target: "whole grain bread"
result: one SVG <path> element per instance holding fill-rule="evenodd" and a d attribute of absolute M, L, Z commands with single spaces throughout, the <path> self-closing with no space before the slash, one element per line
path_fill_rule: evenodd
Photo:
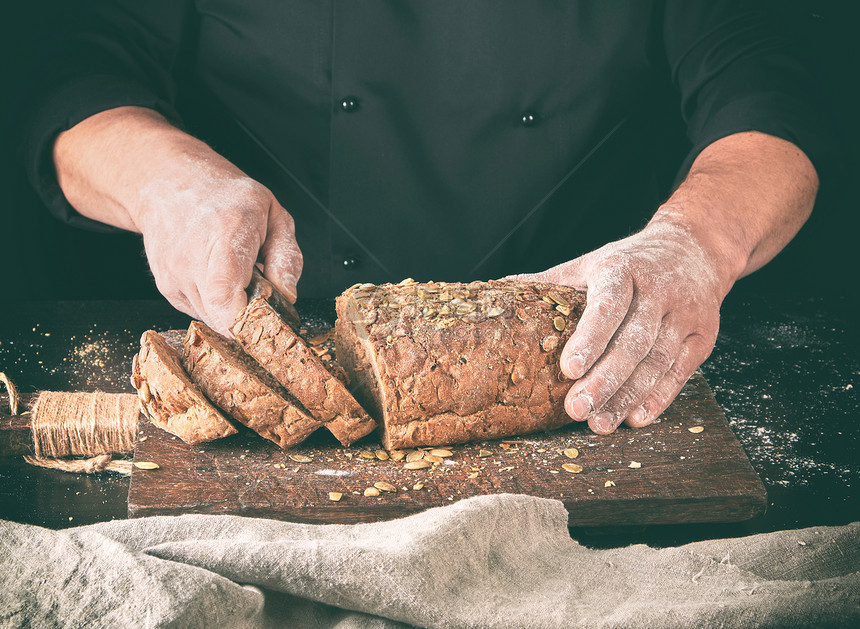
<path fill-rule="evenodd" d="M 443 444 L 501 437 L 558 427 L 571 421 L 564 411 L 564 397 L 570 385 L 558 366 L 561 350 L 577 324 L 585 304 L 585 293 L 559 285 L 513 281 L 472 282 L 468 284 L 422 283 L 407 280 L 399 284 L 355 285 L 337 299 L 336 345 L 338 358 L 354 381 L 358 398 L 382 424 L 382 445 L 388 449 Z"/>
<path fill-rule="evenodd" d="M 237 433 L 237 429 L 206 398 L 200 388 L 192 382 L 182 365 L 179 353 L 160 335 L 150 329 L 142 334 L 140 352 L 133 357 L 131 382 L 138 393 L 142 413 L 156 425 L 188 443 L 193 444 L 209 441 Z"/>
<path fill-rule="evenodd" d="M 324 353 L 317 354 L 293 327 L 283 320 L 265 297 L 251 300 L 235 321 L 232 332 L 245 351 L 251 356 L 302 404 L 313 417 L 323 423 L 342 444 L 347 446 L 376 429 L 376 423 L 355 399 L 348 389 L 346 375 L 333 359 L 323 360 Z"/>
<path fill-rule="evenodd" d="M 186 336 L 182 358 L 186 370 L 207 396 L 234 419 L 285 449 L 302 441 L 322 425 L 303 409 L 301 405 L 244 351 L 239 344 L 216 333 L 203 323 L 195 321 L 190 325 Z"/>

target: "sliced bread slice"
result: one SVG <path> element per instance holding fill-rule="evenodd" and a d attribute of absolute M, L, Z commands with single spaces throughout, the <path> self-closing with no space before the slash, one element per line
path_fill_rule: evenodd
<path fill-rule="evenodd" d="M 183 367 L 179 353 L 157 332 L 149 330 L 142 335 L 140 352 L 133 357 L 131 382 L 138 393 L 142 413 L 157 426 L 175 435 L 187 443 L 194 444 L 209 441 L 237 433 L 237 428 L 213 406 L 198 386 L 194 384 Z"/>
<path fill-rule="evenodd" d="M 182 359 L 186 370 L 207 396 L 234 419 L 285 449 L 295 445 L 302 441 L 322 425 L 303 409 L 301 404 L 250 357 L 245 353 L 239 344 L 216 333 L 203 323 L 196 321 L 191 323 L 186 337 Z"/>
<path fill-rule="evenodd" d="M 341 444 L 347 446 L 374 430 L 377 424 L 349 392 L 345 374 L 336 364 L 335 360 L 324 361 L 291 325 L 285 321 L 265 298 L 254 298 L 235 320 L 232 331 L 239 344 L 251 356 L 302 404 L 312 416 L 324 424 Z"/>

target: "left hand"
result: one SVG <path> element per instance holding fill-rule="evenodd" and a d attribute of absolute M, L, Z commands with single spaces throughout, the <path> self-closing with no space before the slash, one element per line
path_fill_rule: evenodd
<path fill-rule="evenodd" d="M 561 371 L 575 382 L 566 396 L 565 410 L 574 420 L 587 421 L 594 433 L 610 434 L 623 422 L 634 427 L 649 425 L 666 409 L 698 366 L 707 358 L 714 346 L 718 330 L 720 305 L 728 290 L 716 256 L 710 254 L 688 226 L 674 214 L 661 220 L 653 220 L 643 231 L 540 273 L 516 276 L 520 279 L 558 283 L 587 291 L 587 304 L 577 328 L 564 347 L 561 358 Z"/>

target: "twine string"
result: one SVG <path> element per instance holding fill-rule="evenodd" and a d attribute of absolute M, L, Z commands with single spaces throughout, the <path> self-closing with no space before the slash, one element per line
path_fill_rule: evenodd
<path fill-rule="evenodd" d="M 43 391 L 39 395 L 32 411 L 32 428 L 35 457 L 95 456 L 101 454 L 130 452 L 133 448 L 139 409 L 136 395 L 127 394 L 112 394 L 101 392 L 74 393 Z"/>
<path fill-rule="evenodd" d="M 11 415 L 14 416 L 18 414 L 18 403 L 19 399 L 17 389 L 10 379 L 2 372 L 0 372 L 0 383 L 5 385 L 8 395 L 8 401 Z"/>
<path fill-rule="evenodd" d="M 139 412 L 137 396 L 130 394 L 116 394 L 100 392 L 62 392 L 42 391 L 32 409 L 31 429 L 33 438 L 34 455 L 24 457 L 27 462 L 33 465 L 70 472 L 95 473 L 103 471 L 112 471 L 127 475 L 131 474 L 132 464 L 129 460 L 112 458 L 117 454 L 128 454 L 133 452 Z M 1 372 L 0 379 L 9 393 L 10 408 L 14 416 L 18 413 L 18 399 L 16 386 Z"/>

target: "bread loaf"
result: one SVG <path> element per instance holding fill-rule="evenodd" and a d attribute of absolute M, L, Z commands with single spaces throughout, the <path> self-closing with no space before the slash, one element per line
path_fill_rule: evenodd
<path fill-rule="evenodd" d="M 138 392 L 142 411 L 154 424 L 191 444 L 209 441 L 236 433 L 237 429 L 208 401 L 201 390 L 190 379 L 181 363 L 179 353 L 165 341 L 163 337 L 150 329 L 142 335 L 140 352 L 133 357 L 131 383 Z"/>
<path fill-rule="evenodd" d="M 277 383 L 274 379 L 243 351 L 240 345 L 216 333 L 203 323 L 195 321 L 191 323 L 185 341 L 183 364 L 191 377 L 211 400 L 236 420 L 285 449 L 302 441 L 322 425 L 307 413 L 295 399 Z"/>
<path fill-rule="evenodd" d="M 508 281 L 473 282 L 468 284 L 418 283 L 408 280 L 396 285 L 354 285 L 337 299 L 336 343 L 338 359 L 355 382 L 357 398 L 382 424 L 382 444 L 386 449 L 443 444 L 501 437 L 558 427 L 571 421 L 562 408 L 570 383 L 559 370 L 561 350 L 576 326 L 585 304 L 585 294 L 568 287 L 549 284 Z"/>
<path fill-rule="evenodd" d="M 344 371 L 332 360 L 325 364 L 294 329 L 280 317 L 274 308 L 263 297 L 252 300 L 236 319 L 232 332 L 245 351 L 250 355 L 302 404 L 313 417 L 324 424 L 343 445 L 348 445 L 373 431 L 377 425 L 348 390 Z"/>

